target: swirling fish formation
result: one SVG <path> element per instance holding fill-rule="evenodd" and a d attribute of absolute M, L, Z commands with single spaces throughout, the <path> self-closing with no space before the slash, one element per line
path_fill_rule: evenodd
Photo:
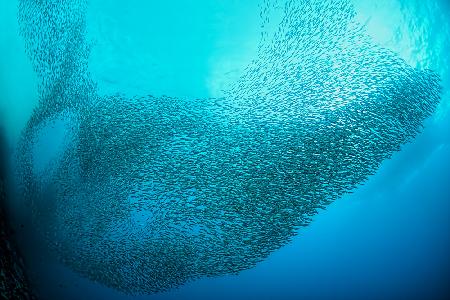
<path fill-rule="evenodd" d="M 355 10 L 348 0 L 302 0 L 266 1 L 261 5 L 262 33 L 257 55 L 241 77 L 220 98 L 194 99 L 146 96 L 127 97 L 119 95 L 101 96 L 89 73 L 88 61 L 90 46 L 86 38 L 86 0 L 20 0 L 19 20 L 27 51 L 40 80 L 40 100 L 23 133 L 19 154 L 23 196 L 31 203 L 35 223 L 60 261 L 83 276 L 126 293 L 141 294 L 160 292 L 201 277 L 234 274 L 253 266 L 284 245 L 322 208 L 359 185 L 375 172 L 381 163 L 420 132 L 423 121 L 433 113 L 440 99 L 440 78 L 433 71 L 413 69 L 396 54 L 373 43 L 355 19 Z M 66 144 L 45 170 L 36 171 L 34 149 L 45 127 L 62 119 L 66 130 Z M 275 30 L 269 30 L 270 14 L 277 7 L 283 7 Z"/>

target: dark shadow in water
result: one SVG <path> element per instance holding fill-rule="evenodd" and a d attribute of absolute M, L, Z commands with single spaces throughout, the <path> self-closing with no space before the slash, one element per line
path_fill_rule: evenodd
<path fill-rule="evenodd" d="M 7 146 L 6 142 L 5 133 L 3 128 L 0 124 L 0 181 L 4 182 L 6 175 L 6 169 L 7 151 Z"/>
<path fill-rule="evenodd" d="M 13 238 L 14 235 L 9 222 L 6 212 L 8 211 L 6 197 L 5 185 L 8 169 L 8 159 L 9 153 L 4 130 L 0 125 L 0 272 L 0 294 L 7 299 L 36 299 L 34 295 L 31 292 L 29 282 L 25 275 L 23 262 L 20 254 L 17 248 L 17 244 Z"/>
<path fill-rule="evenodd" d="M 7 218 L 6 212 L 8 211 L 7 207 L 6 194 L 7 171 L 8 159 L 8 145 L 6 139 L 5 131 L 1 123 L 0 125 L 0 216 L 2 223 L 0 226 L 2 226 L 0 229 L 3 231 L 4 222 L 9 224 Z M 1 119 L 1 113 L 0 116 Z"/>

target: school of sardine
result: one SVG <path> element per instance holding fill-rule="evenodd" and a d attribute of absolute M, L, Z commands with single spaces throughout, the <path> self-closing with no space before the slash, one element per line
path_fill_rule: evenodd
<path fill-rule="evenodd" d="M 18 20 L 28 55 L 39 78 L 39 102 L 23 132 L 18 151 L 22 195 L 32 206 L 34 222 L 58 260 L 83 276 L 126 293 L 145 294 L 163 291 L 202 277 L 237 273 L 250 268 L 290 241 L 321 208 L 359 186 L 388 158 L 421 131 L 423 121 L 433 113 L 440 99 L 440 78 L 433 71 L 414 69 L 396 54 L 375 44 L 355 20 L 355 10 L 349 0 L 263 0 L 261 6 L 261 36 L 257 55 L 241 77 L 220 98 L 192 99 L 147 96 L 125 97 L 120 94 L 101 96 L 89 72 L 88 61 L 91 45 L 86 36 L 87 0 L 20 0 Z M 44 171 L 36 171 L 33 149 L 47 126 L 56 120 L 64 120 L 67 140 L 60 153 Z M 278 18 L 272 18 L 276 9 Z"/>

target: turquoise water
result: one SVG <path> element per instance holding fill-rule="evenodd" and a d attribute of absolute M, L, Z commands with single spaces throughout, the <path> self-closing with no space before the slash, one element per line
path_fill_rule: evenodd
<path fill-rule="evenodd" d="M 177 289 L 149 296 L 130 296 L 83 278 L 58 262 L 45 248 L 37 236 L 30 236 L 29 224 L 17 232 L 30 267 L 30 275 L 43 299 L 81 299 L 100 299 L 104 298 L 121 299 L 301 299 L 444 299 L 448 292 L 450 274 L 449 247 L 449 133 L 449 31 L 447 2 L 398 1 L 390 0 L 374 4 L 355 0 L 356 19 L 366 25 L 366 31 L 375 43 L 394 52 L 414 68 L 432 70 L 440 75 L 443 88 L 440 103 L 431 117 L 427 119 L 422 133 L 387 160 L 369 180 L 351 194 L 346 194 L 315 216 L 309 226 L 301 229 L 292 242 L 277 250 L 253 268 L 232 275 L 196 280 Z M 89 57 L 89 70 L 101 96 L 119 92 L 126 97 L 151 94 L 157 97 L 167 95 L 181 99 L 220 98 L 245 72 L 245 68 L 257 54 L 260 37 L 259 1 L 192 1 L 171 1 L 164 4 L 133 0 L 126 4 L 110 1 L 91 0 L 87 6 L 86 21 L 86 36 L 92 47 Z M 17 3 L 11 1 L 2 5 L 2 26 L 9 29 L 1 32 L 1 91 L 0 112 L 11 150 L 17 145 L 19 136 L 38 101 L 38 78 L 25 51 L 24 41 L 18 32 Z M 35 150 L 40 159 L 34 162 L 34 169 L 43 170 L 69 132 L 64 121 L 47 129 Z M 18 223 L 26 223 L 30 216 L 26 206 L 17 199 L 9 207 Z M 276 30 L 277 13 L 271 17 L 275 25 L 269 25 L 269 30 Z"/>

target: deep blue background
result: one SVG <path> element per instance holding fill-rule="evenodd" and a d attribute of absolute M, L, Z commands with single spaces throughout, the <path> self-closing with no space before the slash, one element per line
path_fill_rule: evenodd
<path fill-rule="evenodd" d="M 444 89 L 442 103 L 433 117 L 428 120 L 423 133 L 382 165 L 380 170 L 352 194 L 343 197 L 316 216 L 310 226 L 301 230 L 294 242 L 276 252 L 256 267 L 238 275 L 199 280 L 169 292 L 135 299 L 446 299 L 450 292 L 450 78 L 448 69 L 449 37 L 448 1 L 408 1 L 384 0 L 375 5 L 364 1 L 355 1 L 359 19 L 368 21 L 368 31 L 375 40 L 396 51 L 410 63 L 422 68 L 432 68 L 442 76 Z M 120 5 L 118 1 L 92 0 L 88 23 L 90 37 L 98 40 L 92 54 L 91 70 L 103 93 L 119 90 L 132 94 L 149 92 L 179 96 L 217 96 L 228 81 L 236 77 L 255 49 L 258 26 L 257 11 L 257 1 L 191 1 L 181 5 L 179 0 L 168 2 L 131 0 Z M 23 42 L 18 34 L 15 16 L 16 2 L 4 0 L 0 6 L 1 35 L 0 44 L 0 119 L 12 149 L 19 133 L 36 101 L 36 80 L 23 49 Z M 24 249 L 32 278 L 41 295 L 49 299 L 134 299 L 86 280 L 58 264 L 41 249 L 39 242 L 31 239 L 24 230 L 18 233 Z M 391 39 L 396 31 L 402 33 L 401 38 Z M 28 212 L 14 211 L 18 215 L 26 218 Z M 21 207 L 14 202 L 11 207 Z"/>

